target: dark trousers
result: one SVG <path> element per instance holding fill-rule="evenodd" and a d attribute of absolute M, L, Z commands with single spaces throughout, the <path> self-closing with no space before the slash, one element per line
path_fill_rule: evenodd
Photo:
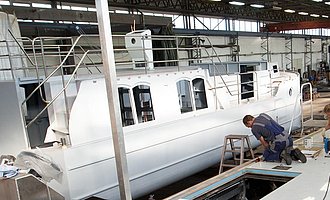
<path fill-rule="evenodd" d="M 288 138 L 288 141 L 275 141 L 274 144 L 275 144 L 273 148 L 268 148 L 263 152 L 263 156 L 265 161 L 280 161 L 280 155 L 283 150 L 288 147 L 291 147 L 293 146 L 293 141 L 290 135 Z M 290 152 L 286 152 L 289 153 L 290 155 Z M 291 149 L 293 148 L 289 148 Z"/>

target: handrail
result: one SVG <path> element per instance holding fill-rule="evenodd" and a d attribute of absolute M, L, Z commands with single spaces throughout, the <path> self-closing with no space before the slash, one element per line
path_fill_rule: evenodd
<path fill-rule="evenodd" d="M 292 117 L 290 122 L 289 131 L 288 130 L 289 134 L 290 136 L 291 134 L 291 132 L 293 124 L 294 117 L 295 115 L 294 114 L 296 109 L 297 101 L 301 95 L 302 94 L 297 94 L 296 99 L 295 97 L 295 102 L 292 114 Z M 300 109 L 300 115 L 302 113 L 302 109 Z"/>
<path fill-rule="evenodd" d="M 232 92 L 230 91 L 228 86 L 224 80 L 221 74 L 221 73 L 217 67 L 217 66 L 213 61 L 213 59 L 211 59 L 211 62 L 213 66 L 214 71 L 216 71 L 221 79 L 227 90 L 230 95 L 233 96 L 237 94 L 232 94 Z M 215 50 L 214 46 L 211 42 L 208 36 L 203 36 L 208 42 L 212 50 L 212 51 L 215 55 L 215 56 L 219 62 L 220 66 L 224 67 L 224 66 L 220 58 Z M 208 51 L 206 49 L 205 51 L 210 59 L 211 57 Z M 229 75 L 227 69 L 225 67 L 226 75 Z M 253 72 L 249 72 L 245 74 L 252 73 L 256 74 L 256 72 L 254 70 Z M 236 75 L 238 76 L 245 73 L 240 73 Z M 239 94 L 245 94 L 243 93 L 238 93 L 237 96 L 241 95 Z M 252 81 L 257 83 L 259 82 L 257 81 Z M 246 83 L 250 83 L 248 82 L 243 82 Z M 272 83 L 268 84 L 271 85 L 271 84 Z M 214 88 L 216 88 L 215 86 Z M 205 47 L 204 48 L 205 50 Z M 258 94 L 257 95 L 258 97 Z"/>
<path fill-rule="evenodd" d="M 32 60 L 25 50 L 15 37 L 10 29 L 8 29 L 8 30 L 10 34 L 13 38 L 16 43 L 27 58 L 30 62 L 33 65 L 31 66 L 35 66 L 36 72 L 38 83 L 40 84 L 39 80 L 40 81 L 38 69 L 35 61 L 34 63 Z M 40 94 L 41 100 L 46 103 L 47 103 L 47 102 L 43 96 L 41 89 L 39 90 Z"/>
<path fill-rule="evenodd" d="M 227 90 L 230 95 L 233 96 L 231 92 L 225 82 L 220 72 L 213 61 L 213 60 L 212 58 L 211 62 L 213 66 L 214 71 L 218 71 L 216 72 L 218 73 L 220 78 L 221 78 L 222 82 L 224 83 Z M 217 57 L 220 62 L 221 65 L 223 66 L 223 65 L 220 59 L 217 55 L 216 53 L 216 55 Z M 208 54 L 206 55 L 209 55 L 209 52 L 208 51 L 204 51 Z M 211 45 L 212 46 L 211 48 L 213 49 L 212 43 Z M 227 76 L 228 74 L 226 71 Z M 227 71 L 227 69 L 225 70 Z M 214 84 L 216 84 L 215 82 Z"/>
<path fill-rule="evenodd" d="M 310 114 L 310 119 L 313 120 L 313 103 L 312 90 L 312 86 L 310 82 L 306 82 L 308 83 L 303 83 L 301 86 L 300 90 L 301 98 L 301 109 L 303 112 L 303 107 L 304 103 L 310 103 L 310 109 L 311 107 Z M 303 90 L 305 86 L 309 87 L 309 95 L 310 99 L 304 102 L 303 99 L 304 101 L 303 94 L 304 96 Z M 303 125 L 304 121 L 304 114 L 302 111 L 301 120 L 302 126 L 301 133 L 300 135 L 302 136 L 304 129 L 303 131 L 304 127 Z"/>
<path fill-rule="evenodd" d="M 67 88 L 74 77 L 78 69 L 86 56 L 89 52 L 101 52 L 101 50 L 87 50 L 82 57 L 82 58 L 77 65 L 71 75 L 69 79 L 66 83 L 65 85 L 60 91 L 38 114 L 25 126 L 26 128 L 30 126 L 36 119 L 40 117 L 47 108 L 52 105 L 52 104 Z"/>
<path fill-rule="evenodd" d="M 96 66 L 95 62 L 87 55 L 88 60 L 94 65 L 95 65 L 95 67 L 99 73 L 102 73 L 100 69 Z M 91 73 L 89 74 L 92 74 L 92 71 L 87 67 L 86 66 L 87 70 Z M 79 45 L 79 48 L 84 52 L 86 51 Z M 101 48 L 97 49 L 100 50 L 100 49 Z M 103 58 L 101 57 L 100 57 L 101 59 Z M 78 55 L 77 57 L 79 58 Z M 95 50 L 97 50 L 96 48 Z"/>
<path fill-rule="evenodd" d="M 73 44 L 63 60 L 62 61 L 59 66 L 58 66 L 41 82 L 39 82 L 39 84 L 29 95 L 21 104 L 21 107 L 32 97 L 37 90 L 41 91 L 41 87 L 60 69 L 62 69 L 64 64 L 72 53 L 75 47 L 81 38 L 85 36 L 86 35 L 80 35 Z M 54 101 L 54 99 L 50 101 L 45 101 L 45 102 L 47 105 L 40 111 L 38 115 L 33 118 L 26 126 L 27 127 L 31 125 Z M 83 57 L 79 62 L 79 67 L 86 56 L 87 54 L 88 53 L 93 51 L 89 50 L 85 52 Z M 66 112 L 68 113 L 69 112 L 66 100 L 66 94 L 65 95 Z M 32 46 L 34 46 L 35 42 L 38 38 L 36 38 L 35 38 L 32 43 Z M 62 77 L 63 87 L 64 88 L 66 88 L 64 84 L 64 77 L 63 79 Z M 65 93 L 65 89 L 64 89 L 60 92 L 62 93 L 64 92 Z M 57 99 L 60 94 L 54 97 Z M 75 73 L 77 69 L 77 66 L 74 71 Z M 36 65 L 36 70 L 38 70 L 38 68 Z M 91 35 L 94 36 L 98 36 L 96 35 Z M 43 38 L 44 37 L 39 37 L 39 38 Z M 71 75 L 71 79 L 73 78 Z M 96 51 L 101 51 L 99 50 L 98 50 Z M 38 80 L 40 80 L 39 77 Z M 62 76 L 63 77 L 63 73 Z"/>
<path fill-rule="evenodd" d="M 84 35 L 80 35 L 76 40 L 72 46 L 71 47 L 67 54 L 61 63 L 40 83 L 39 84 L 30 94 L 22 103 L 21 105 L 25 104 L 33 95 L 37 90 L 39 90 L 44 83 L 49 80 L 50 77 L 53 76 L 58 69 L 62 68 L 62 67 L 67 60 L 69 56 L 70 56 L 81 37 L 86 36 Z M 35 40 L 35 38 L 33 41 L 33 45 Z M 90 35 L 93 36 L 97 36 L 95 35 Z M 37 66 L 36 69 L 38 68 Z"/>
<path fill-rule="evenodd" d="M 32 65 L 36 65 L 35 64 L 25 50 L 23 46 L 22 48 L 22 46 L 18 41 L 10 29 L 8 29 L 9 32 L 12 37 L 19 47 L 24 54 L 28 59 Z"/>

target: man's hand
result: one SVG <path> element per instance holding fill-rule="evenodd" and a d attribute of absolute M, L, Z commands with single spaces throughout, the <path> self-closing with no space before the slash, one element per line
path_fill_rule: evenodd
<path fill-rule="evenodd" d="M 266 148 L 270 147 L 269 146 L 269 143 L 261 136 L 259 140 L 260 140 L 261 144 Z"/>

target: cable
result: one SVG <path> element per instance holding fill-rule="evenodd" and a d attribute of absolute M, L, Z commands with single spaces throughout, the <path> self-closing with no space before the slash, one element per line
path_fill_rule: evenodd
<path fill-rule="evenodd" d="M 330 175 L 329 175 L 327 187 L 326 191 L 324 195 L 323 200 L 325 200 L 326 197 L 328 192 L 330 181 Z"/>

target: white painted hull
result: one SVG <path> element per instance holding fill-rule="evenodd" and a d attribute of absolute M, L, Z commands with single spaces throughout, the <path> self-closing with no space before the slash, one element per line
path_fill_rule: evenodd
<path fill-rule="evenodd" d="M 242 107 L 210 113 L 150 127 L 146 130 L 141 130 L 125 132 L 125 143 L 126 147 L 131 188 L 133 199 L 159 188 L 216 164 L 220 161 L 220 154 L 223 143 L 224 136 L 228 134 L 249 134 L 253 146 L 259 144 L 251 134 L 249 129 L 245 128 L 241 121 L 242 117 L 246 114 L 257 114 L 261 112 L 266 112 L 273 116 L 277 116 L 282 120 L 287 114 L 287 110 L 293 110 L 294 105 L 287 105 L 286 107 L 274 109 L 275 101 L 268 100 L 242 106 Z M 107 199 L 120 199 L 119 196 L 113 146 L 110 138 L 105 139 L 68 148 L 64 151 L 64 155 L 68 184 L 70 188 L 69 195 L 69 199 L 79 199 L 94 195 Z M 299 126 L 299 117 L 295 119 L 295 127 Z M 286 123 L 287 128 L 290 123 Z M 63 192 L 67 194 L 68 191 Z"/>

